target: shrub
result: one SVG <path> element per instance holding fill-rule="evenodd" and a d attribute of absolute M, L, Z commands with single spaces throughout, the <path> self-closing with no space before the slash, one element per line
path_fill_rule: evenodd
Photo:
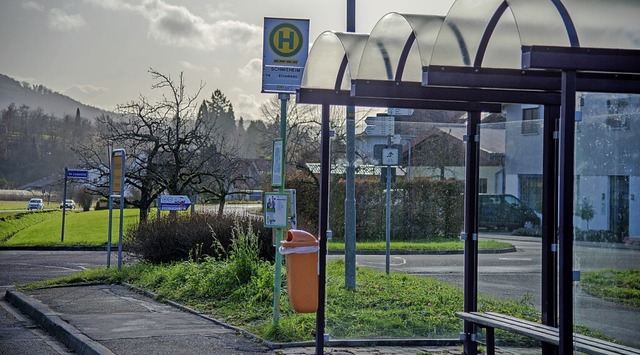
<path fill-rule="evenodd" d="M 275 251 L 271 239 L 271 230 L 264 227 L 262 221 L 248 216 L 241 217 L 226 215 L 221 216 L 199 213 L 194 215 L 169 215 L 157 220 L 151 220 L 129 228 L 124 235 L 124 242 L 127 250 L 136 254 L 141 258 L 151 263 L 164 263 L 187 260 L 201 261 L 209 257 L 217 259 L 224 259 L 228 257 L 232 250 L 234 227 L 240 228 L 245 231 L 250 230 L 258 237 L 259 257 L 266 260 L 273 260 Z"/>
<path fill-rule="evenodd" d="M 511 232 L 512 235 L 521 236 L 542 237 L 541 228 L 537 227 L 533 227 L 535 228 L 520 228 L 515 230 Z"/>
<path fill-rule="evenodd" d="M 81 189 L 80 189 L 75 193 L 73 198 L 78 205 L 81 206 L 84 211 L 88 211 L 90 210 L 93 199 L 93 195 L 85 188 Z"/>
<path fill-rule="evenodd" d="M 614 233 L 610 231 L 604 230 L 584 230 L 576 229 L 574 235 L 576 241 L 599 242 L 607 242 L 611 243 L 620 242 Z"/>

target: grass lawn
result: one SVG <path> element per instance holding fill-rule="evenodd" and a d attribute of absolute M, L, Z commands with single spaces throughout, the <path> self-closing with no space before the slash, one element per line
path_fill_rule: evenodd
<path fill-rule="evenodd" d="M 5 210 L 25 210 L 26 212 L 28 201 L 0 201 L 0 211 Z M 46 203 L 45 201 L 45 208 L 48 208 Z"/>
<path fill-rule="evenodd" d="M 400 251 L 438 251 L 457 250 L 461 251 L 464 250 L 464 242 L 457 240 L 426 240 L 404 241 L 392 241 L 390 243 L 391 250 Z M 367 241 L 363 242 L 357 242 L 356 249 L 359 251 L 382 251 L 386 250 L 386 242 L 382 241 Z M 481 240 L 478 245 L 480 249 L 503 249 L 512 247 L 513 245 L 507 242 L 502 242 L 491 240 Z M 327 244 L 328 251 L 344 251 L 344 242 L 340 241 L 332 241 Z"/>
<path fill-rule="evenodd" d="M 108 222 L 108 210 L 90 211 L 68 211 L 65 220 L 65 233 L 64 242 L 61 244 L 62 210 L 23 214 L 20 219 L 26 218 L 24 222 L 29 225 L 20 224 L 13 219 L 12 226 L 20 230 L 12 232 L 8 240 L 6 233 L 0 242 L 1 246 L 45 246 L 64 245 L 99 246 L 107 244 Z M 139 214 L 137 209 L 124 209 L 124 228 L 133 223 L 137 223 Z M 113 210 L 113 233 L 112 242 L 117 243 L 119 222 L 119 210 Z M 8 221 L 0 226 L 0 233 L 9 225 Z"/>
<path fill-rule="evenodd" d="M 234 261 L 218 261 L 211 259 L 203 263 L 183 262 L 166 265 L 135 264 L 124 267 L 119 274 L 114 268 L 87 270 L 62 279 L 46 281 L 47 285 L 96 281 L 117 282 L 125 281 L 158 294 L 161 299 L 170 299 L 207 313 L 215 318 L 248 330 L 264 338 L 281 342 L 313 340 L 315 328 L 315 314 L 298 314 L 289 306 L 284 269 L 282 296 L 280 300 L 280 322 L 276 328 L 272 324 L 273 290 L 273 265 L 266 263 L 255 264 L 251 278 L 245 283 L 238 283 L 237 271 L 245 264 Z M 334 260 L 327 263 L 326 331 L 333 337 L 347 339 L 374 337 L 405 338 L 456 338 L 462 327 L 462 321 L 453 315 L 455 311 L 463 309 L 463 292 L 458 288 L 431 278 L 413 276 L 401 273 L 387 275 L 383 272 L 361 267 L 357 268 L 357 290 L 347 290 L 344 286 L 344 261 Z M 502 301 L 492 297 L 480 296 L 479 303 L 482 309 L 499 312 L 536 321 L 541 316 L 530 304 L 521 300 Z M 520 345 L 532 345 L 529 340 L 505 333 L 501 339 Z"/>
<path fill-rule="evenodd" d="M 582 272 L 580 284 L 586 292 L 597 297 L 613 302 L 640 308 L 640 269 L 605 269 L 603 270 Z"/>

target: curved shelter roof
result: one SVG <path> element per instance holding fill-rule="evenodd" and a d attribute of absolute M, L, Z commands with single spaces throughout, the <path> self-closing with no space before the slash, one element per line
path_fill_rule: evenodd
<path fill-rule="evenodd" d="M 640 4 L 633 0 L 456 0 L 446 17 L 427 15 L 414 15 L 390 13 L 381 18 L 368 35 L 334 32 L 326 32 L 320 35 L 311 49 L 302 84 L 302 89 L 350 90 L 353 97 L 365 97 L 444 100 L 484 102 L 559 103 L 558 95 L 548 95 L 560 91 L 560 74 L 543 69 L 563 69 L 567 64 L 580 66 L 584 54 L 588 53 L 589 67 L 573 69 L 583 71 L 579 76 L 578 91 L 605 91 L 636 92 L 640 82 L 636 74 L 640 72 L 640 62 L 637 58 L 637 52 L 640 47 Z M 417 88 L 416 82 L 426 87 L 433 86 L 519 90 L 530 95 L 516 98 L 511 93 L 487 92 L 434 92 Z M 555 54 L 555 65 L 538 62 L 544 55 Z M 609 78 L 593 72 L 616 73 L 616 85 L 611 85 Z M 599 60 L 593 60 L 598 52 Z"/>

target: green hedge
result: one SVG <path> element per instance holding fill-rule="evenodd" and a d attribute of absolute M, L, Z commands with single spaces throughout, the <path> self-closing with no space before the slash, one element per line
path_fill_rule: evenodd
<path fill-rule="evenodd" d="M 392 185 L 391 224 L 391 236 L 393 240 L 410 240 L 436 238 L 441 239 L 456 239 L 463 227 L 464 182 L 456 180 L 434 180 L 426 178 L 417 178 L 410 181 L 399 180 Z M 377 179 L 368 179 L 358 178 L 356 182 L 356 232 L 358 240 L 367 241 L 385 239 L 385 212 L 386 205 L 385 186 Z M 287 182 L 287 187 L 297 189 L 297 209 L 299 224 L 317 231 L 318 219 L 318 200 L 319 192 L 315 180 L 307 178 L 291 178 Z M 331 182 L 330 205 L 330 227 L 335 238 L 340 239 L 344 237 L 344 218 L 345 180 L 338 177 Z"/>

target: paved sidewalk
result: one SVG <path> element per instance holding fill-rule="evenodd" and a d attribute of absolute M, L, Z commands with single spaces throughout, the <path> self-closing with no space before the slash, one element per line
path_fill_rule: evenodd
<path fill-rule="evenodd" d="M 58 287 L 33 290 L 25 294 L 15 291 L 6 291 L 6 300 L 38 323 L 52 335 L 78 354 L 203 354 L 262 354 L 299 355 L 315 354 L 315 346 L 274 349 L 269 347 L 267 343 L 240 330 L 195 313 L 183 310 L 177 305 L 161 303 L 121 285 L 100 285 Z M 412 347 L 386 346 L 362 347 L 328 347 L 324 349 L 326 354 L 390 354 L 408 355 L 413 354 L 461 354 L 461 347 L 432 347 L 426 346 Z"/>

